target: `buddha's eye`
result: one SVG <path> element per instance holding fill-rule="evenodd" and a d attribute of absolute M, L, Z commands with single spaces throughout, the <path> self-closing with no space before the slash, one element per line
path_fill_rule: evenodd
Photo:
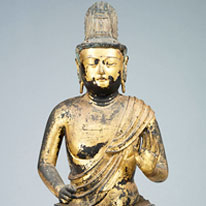
<path fill-rule="evenodd" d="M 94 66 L 98 65 L 99 61 L 99 59 L 93 58 L 88 58 L 87 63 L 89 66 Z"/>
<path fill-rule="evenodd" d="M 96 66 L 99 62 L 99 59 L 95 59 L 94 62 Z"/>
<path fill-rule="evenodd" d="M 107 61 L 106 64 L 108 66 L 112 66 L 116 65 L 116 63 L 112 61 Z"/>

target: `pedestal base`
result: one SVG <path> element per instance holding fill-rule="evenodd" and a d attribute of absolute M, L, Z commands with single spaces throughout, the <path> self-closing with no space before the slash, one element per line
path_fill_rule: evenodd
<path fill-rule="evenodd" d="M 154 206 L 156 205 L 152 204 L 147 200 L 145 200 L 141 195 L 140 198 L 138 202 L 139 203 L 137 203 L 134 205 L 131 206 Z M 67 206 L 71 204 L 69 204 L 57 203 L 53 206 Z M 96 206 L 101 206 L 101 203 L 100 203 Z"/>

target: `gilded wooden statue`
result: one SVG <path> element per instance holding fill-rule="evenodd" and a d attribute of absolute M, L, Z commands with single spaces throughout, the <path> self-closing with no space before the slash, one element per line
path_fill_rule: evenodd
<path fill-rule="evenodd" d="M 134 181 L 134 174 L 137 166 L 149 180 L 156 182 L 162 182 L 168 177 L 168 167 L 161 135 L 155 115 L 152 109 L 141 100 L 135 97 L 126 96 L 118 92 L 120 85 L 124 94 L 125 90 L 125 85 L 127 73 L 127 65 L 128 59 L 126 47 L 118 41 L 117 22 L 117 16 L 115 10 L 108 3 L 102 2 L 97 2 L 88 9 L 85 19 L 85 38 L 84 42 L 76 47 L 76 62 L 80 86 L 80 93 L 83 93 L 84 86 L 87 92 L 82 95 L 65 100 L 56 106 L 51 113 L 46 127 L 40 154 L 38 166 L 38 170 L 41 177 L 44 182 L 49 189 L 60 201 L 55 206 L 151 206 L 152 204 L 141 196 Z M 55 167 L 61 145 L 63 138 L 65 138 L 69 167 L 70 165 L 69 184 L 64 183 Z"/>

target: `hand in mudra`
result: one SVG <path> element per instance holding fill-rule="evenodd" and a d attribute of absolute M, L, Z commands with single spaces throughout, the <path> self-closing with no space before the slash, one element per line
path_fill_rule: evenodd
<path fill-rule="evenodd" d="M 61 203 L 68 203 L 73 197 L 73 195 L 72 194 L 76 192 L 76 190 L 72 185 L 68 184 L 69 185 L 66 185 L 60 190 L 59 195 L 59 199 Z"/>
<path fill-rule="evenodd" d="M 140 136 L 139 139 L 137 147 L 134 148 L 136 153 L 135 157 L 137 165 L 141 170 L 144 173 L 148 175 L 152 173 L 156 167 L 160 154 L 160 150 L 158 140 L 150 134 L 146 134 L 146 131 L 141 138 Z"/>

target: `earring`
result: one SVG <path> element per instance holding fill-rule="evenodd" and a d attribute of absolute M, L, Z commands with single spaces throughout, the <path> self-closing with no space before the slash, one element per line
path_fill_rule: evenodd
<path fill-rule="evenodd" d="M 125 86 L 125 69 L 123 65 L 123 68 L 121 72 L 121 88 L 123 93 L 125 93 L 125 89 L 126 91 Z"/>
<path fill-rule="evenodd" d="M 125 93 L 125 83 L 123 79 L 121 81 L 121 88 L 123 93 Z"/>
<path fill-rule="evenodd" d="M 80 92 L 82 95 L 83 92 L 84 84 L 82 80 L 81 79 L 80 86 Z"/>

